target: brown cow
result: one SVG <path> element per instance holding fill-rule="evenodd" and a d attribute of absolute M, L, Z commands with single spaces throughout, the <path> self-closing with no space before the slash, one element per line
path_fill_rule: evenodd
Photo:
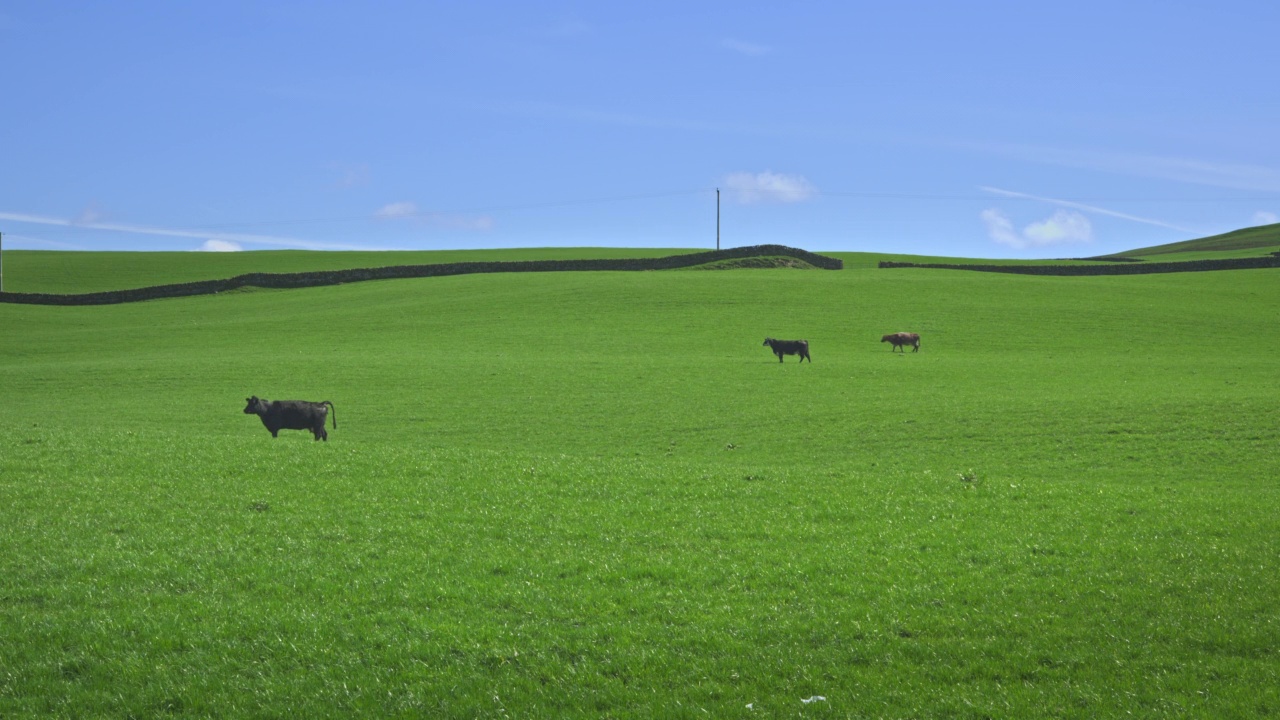
<path fill-rule="evenodd" d="M 883 336 L 881 342 L 887 342 L 892 343 L 891 352 L 895 349 L 900 349 L 907 345 L 913 345 L 913 352 L 918 352 L 920 347 L 920 337 L 917 333 L 897 332 L 899 333 L 888 334 Z M 905 348 L 901 351 L 905 353 Z"/>

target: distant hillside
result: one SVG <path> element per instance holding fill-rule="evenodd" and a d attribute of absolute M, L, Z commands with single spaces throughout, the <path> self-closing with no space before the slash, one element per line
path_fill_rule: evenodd
<path fill-rule="evenodd" d="M 225 279 L 165 284 L 109 291 L 69 294 L 0 292 L 0 302 L 9 303 L 51 305 L 103 305 L 222 293 L 248 287 L 282 289 L 318 287 L 364 281 L 451 276 L 475 274 L 579 271 L 641 271 L 672 270 L 728 262 L 731 267 L 802 267 L 838 270 L 843 268 L 842 260 L 780 245 L 758 245 L 695 253 L 683 252 L 663 257 L 461 262 L 417 265 L 404 265 L 286 273 L 248 273 Z"/>
<path fill-rule="evenodd" d="M 1132 250 L 1116 254 L 1123 256 L 1137 257 L 1181 253 L 1230 253 L 1237 256 L 1250 255 L 1263 255 L 1270 251 L 1280 250 L 1280 223 L 1248 228 L 1214 236 Z"/>
<path fill-rule="evenodd" d="M 1280 224 L 1271 224 L 1198 239 L 1132 250 L 1111 255 L 1065 260 L 1033 262 L 975 262 L 927 263 L 907 261 L 879 261 L 878 268 L 919 268 L 952 269 L 1036 275 L 1121 275 L 1275 268 L 1280 267 Z"/>

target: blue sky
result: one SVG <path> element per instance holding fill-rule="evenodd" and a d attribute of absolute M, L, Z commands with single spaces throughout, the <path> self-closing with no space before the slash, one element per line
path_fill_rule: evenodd
<path fill-rule="evenodd" d="M 102 250 L 435 249 L 552 246 L 715 247 L 716 188 L 720 188 L 723 247 L 774 242 L 810 249 L 985 257 L 1077 257 L 1182 240 L 1280 220 L 1280 2 L 964 2 L 640 3 L 0 2 L 0 227 L 5 248 Z"/>

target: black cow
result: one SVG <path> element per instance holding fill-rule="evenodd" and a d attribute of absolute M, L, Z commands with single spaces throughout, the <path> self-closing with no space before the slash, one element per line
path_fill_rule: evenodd
<path fill-rule="evenodd" d="M 336 411 L 331 401 L 313 402 L 292 400 L 270 401 L 253 396 L 248 399 L 244 414 L 257 414 L 266 428 L 270 431 L 273 437 L 278 437 L 278 430 L 285 429 L 310 430 L 313 434 L 316 441 L 323 440 L 327 441 L 327 433 L 325 429 L 325 419 L 333 409 L 333 426 L 336 430 Z"/>
<path fill-rule="evenodd" d="M 807 340 L 778 340 L 771 338 L 766 338 L 763 345 L 770 347 L 781 363 L 784 355 L 799 355 L 801 364 L 807 358 L 811 364 L 812 361 L 809 354 L 809 346 Z"/>

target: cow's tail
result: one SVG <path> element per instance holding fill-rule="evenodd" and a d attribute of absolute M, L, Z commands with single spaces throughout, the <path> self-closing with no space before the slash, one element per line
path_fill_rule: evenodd
<path fill-rule="evenodd" d="M 333 426 L 336 430 L 336 409 L 331 401 L 326 400 L 319 403 L 323 405 L 328 405 L 330 409 L 330 415 L 333 421 Z"/>

